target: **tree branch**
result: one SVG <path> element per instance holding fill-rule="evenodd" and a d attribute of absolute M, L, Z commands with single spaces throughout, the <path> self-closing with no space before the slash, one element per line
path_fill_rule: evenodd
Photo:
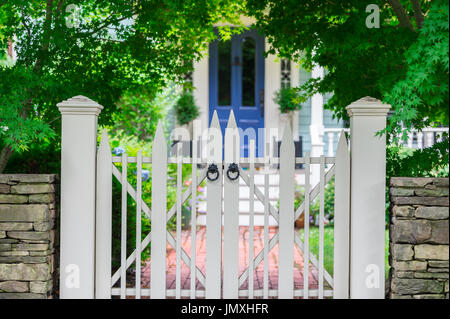
<path fill-rule="evenodd" d="M 62 5 L 64 1 L 65 0 L 60 0 L 57 5 L 57 12 L 61 11 Z"/>
<path fill-rule="evenodd" d="M 56 6 L 55 15 L 55 21 L 57 20 L 62 12 L 62 6 L 64 2 L 64 0 L 59 0 L 59 1 Z"/>
<path fill-rule="evenodd" d="M 420 4 L 418 0 L 411 0 L 413 6 L 415 18 L 418 30 L 419 30 L 422 28 L 424 21 L 424 15 L 421 9 L 421 8 Z"/>
<path fill-rule="evenodd" d="M 29 38 L 31 38 L 31 31 L 29 27 L 25 21 L 24 15 L 23 14 L 23 10 L 22 12 L 21 21 L 23 26 L 24 26 L 27 32 Z"/>
<path fill-rule="evenodd" d="M 39 70 L 40 66 L 41 66 L 43 54 L 47 51 L 48 51 L 50 39 L 50 31 L 52 19 L 53 1 L 54 0 L 47 0 L 46 11 L 45 22 L 44 20 L 43 36 L 44 36 L 42 45 L 40 49 L 39 48 L 40 57 L 37 58 L 34 68 L 34 70 Z"/>
<path fill-rule="evenodd" d="M 99 25 L 94 29 L 89 32 L 83 33 L 81 33 L 80 37 L 84 37 L 93 35 L 100 31 L 106 27 L 107 27 L 113 23 L 121 22 L 122 21 L 128 18 L 126 17 L 122 17 L 114 20 L 110 20 L 108 19 L 112 18 L 113 14 L 108 17 Z"/>
<path fill-rule="evenodd" d="M 408 27 L 411 31 L 416 32 L 410 21 L 410 20 L 405 10 L 401 4 L 399 0 L 388 0 L 389 3 L 392 7 L 399 21 L 401 27 Z"/>
<path fill-rule="evenodd" d="M 5 146 L 4 146 L 0 153 L 0 174 L 3 173 L 4 170 L 7 164 L 9 159 L 13 152 L 11 146 L 7 145 Z"/>

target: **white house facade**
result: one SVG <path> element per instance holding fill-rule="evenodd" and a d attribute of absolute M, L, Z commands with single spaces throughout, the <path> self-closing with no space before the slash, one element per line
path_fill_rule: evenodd
<path fill-rule="evenodd" d="M 213 112 L 217 111 L 222 128 L 226 127 L 226 123 L 230 110 L 234 112 L 238 126 L 244 130 L 252 127 L 257 135 L 257 147 L 263 144 L 258 133 L 258 129 L 265 129 L 270 132 L 272 139 L 280 141 L 283 133 L 283 129 L 289 120 L 285 115 L 280 113 L 279 107 L 274 101 L 275 93 L 283 86 L 297 87 L 305 82 L 310 78 L 323 78 L 324 70 L 321 66 L 317 66 L 310 72 L 304 69 L 296 63 L 271 54 L 264 58 L 263 53 L 269 47 L 263 35 L 251 29 L 233 37 L 228 41 L 215 41 L 210 43 L 208 51 L 201 60 L 194 62 L 194 71 L 188 78 L 192 81 L 194 98 L 199 107 L 202 129 L 209 127 Z M 330 96 L 317 94 L 303 104 L 301 110 L 294 112 L 291 123 L 294 141 L 301 141 L 302 153 L 310 152 L 312 156 L 331 154 L 328 141 L 328 133 L 344 127 L 344 123 L 333 118 L 332 113 L 322 107 Z M 243 17 L 242 21 L 249 26 L 254 22 L 250 19 Z M 338 139 L 334 137 L 332 145 L 336 148 Z M 259 156 L 263 156 L 262 150 L 257 150 Z M 247 150 L 247 145 L 242 146 Z"/>
<path fill-rule="evenodd" d="M 187 76 L 187 80 L 192 81 L 194 99 L 199 108 L 202 130 L 209 127 L 213 113 L 217 112 L 222 130 L 226 128 L 229 115 L 232 109 L 236 118 L 237 125 L 249 136 L 241 140 L 242 157 L 247 157 L 249 139 L 255 134 L 257 156 L 274 155 L 264 151 L 270 141 L 273 147 L 282 139 L 284 127 L 290 122 L 298 156 L 304 156 L 308 151 L 312 156 L 329 155 L 333 156 L 337 146 L 339 133 L 346 124 L 332 117 L 332 113 L 323 107 L 330 96 L 317 94 L 303 104 L 300 110 L 293 112 L 292 118 L 279 112 L 279 107 L 274 101 L 275 93 L 283 86 L 298 87 L 309 79 L 323 77 L 324 69 L 317 65 L 311 72 L 303 69 L 298 63 L 270 54 L 264 58 L 263 52 L 269 48 L 264 36 L 252 28 L 232 37 L 227 41 L 215 41 L 209 44 L 209 49 L 202 59 L 194 63 L 193 72 Z M 248 193 L 244 184 L 240 191 L 240 225 L 248 225 Z M 274 205 L 279 195 L 279 176 L 273 173 L 270 177 L 270 196 Z M 255 225 L 263 225 L 263 206 L 255 202 Z M 319 172 L 313 167 L 310 178 L 312 186 L 319 182 Z M 198 224 L 206 223 L 206 217 L 199 208 Z M 255 176 L 255 184 L 263 183 L 263 175 Z M 304 174 L 299 174 L 298 184 L 304 185 Z M 244 18 L 249 26 L 254 21 Z M 271 224 L 276 225 L 275 221 L 271 219 Z"/>

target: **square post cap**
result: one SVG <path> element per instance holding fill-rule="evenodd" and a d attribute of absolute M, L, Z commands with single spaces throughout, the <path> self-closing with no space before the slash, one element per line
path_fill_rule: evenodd
<path fill-rule="evenodd" d="M 387 114 L 391 108 L 390 104 L 386 104 L 381 101 L 377 99 L 372 97 L 366 96 L 352 103 L 346 107 L 347 112 L 350 117 L 355 116 L 387 116 Z"/>
<path fill-rule="evenodd" d="M 82 95 L 78 95 L 63 101 L 57 104 L 58 109 L 62 115 L 70 114 L 77 115 L 96 115 L 98 116 L 103 108 L 103 106 L 92 100 Z"/>

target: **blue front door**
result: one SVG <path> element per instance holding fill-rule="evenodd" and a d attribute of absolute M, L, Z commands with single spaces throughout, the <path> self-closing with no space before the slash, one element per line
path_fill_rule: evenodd
<path fill-rule="evenodd" d="M 264 37 L 254 30 L 250 30 L 234 36 L 229 41 L 216 41 L 210 44 L 209 61 L 209 121 L 211 121 L 213 113 L 217 111 L 223 133 L 226 127 L 230 111 L 234 112 L 238 127 L 241 129 L 241 155 L 247 158 L 249 139 L 256 139 L 257 156 L 263 156 L 263 142 L 264 135 L 262 131 L 264 127 Z"/>

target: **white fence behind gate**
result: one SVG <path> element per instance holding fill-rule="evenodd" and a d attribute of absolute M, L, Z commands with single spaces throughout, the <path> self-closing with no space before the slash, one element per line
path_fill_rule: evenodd
<path fill-rule="evenodd" d="M 384 217 L 385 141 L 375 136 L 376 132 L 384 127 L 389 107 L 371 98 L 364 98 L 347 107 L 351 118 L 352 158 L 351 164 L 345 134 L 341 134 L 336 157 L 295 157 L 292 137 L 287 127 L 282 141 L 279 159 L 255 158 L 251 151 L 251 159 L 260 165 L 280 164 L 280 188 L 279 211 L 269 204 L 267 173 L 264 194 L 253 184 L 255 165 L 251 160 L 240 158 L 233 148 L 225 148 L 225 163 L 222 162 L 222 144 L 207 143 L 207 150 L 214 148 L 215 157 L 198 158 L 195 142 L 192 157 L 182 157 L 180 147 L 175 158 L 168 158 L 162 127 L 159 123 L 153 146 L 152 157 L 128 157 L 125 153 L 120 157 L 112 157 L 107 136 L 103 134 L 97 157 L 97 169 L 89 171 L 86 180 L 97 179 L 97 205 L 91 210 L 84 208 L 83 214 L 93 215 L 96 234 L 84 245 L 85 254 L 61 253 L 61 297 L 109 298 L 113 295 L 158 298 L 174 297 L 207 298 L 267 297 L 291 298 L 295 297 L 384 298 Z M 191 164 L 217 164 L 219 179 L 207 183 L 206 273 L 197 268 L 194 243 L 190 255 L 181 246 L 181 206 L 191 196 L 196 197 L 197 187 L 206 177 L 206 169 L 197 170 L 197 165 L 192 165 L 192 186 L 182 194 L 181 166 Z M 251 217 L 255 198 L 265 204 L 264 242 L 263 250 L 254 257 L 252 250 L 247 268 L 239 275 L 238 216 L 238 182 L 222 176 L 232 162 L 250 165 L 248 170 L 238 169 L 241 177 L 249 187 Z M 335 176 L 335 214 L 334 279 L 324 270 L 324 187 Z M 71 100 L 59 104 L 60 108 L 71 107 L 70 112 L 63 113 L 63 169 L 71 169 L 77 147 L 71 148 L 65 141 L 66 135 L 75 136 L 89 116 L 97 117 L 98 113 L 87 112 L 93 103 L 79 107 Z M 112 175 L 122 183 L 121 268 L 111 275 L 111 195 Z M 319 256 L 310 255 L 309 238 L 309 223 L 305 222 L 304 241 L 294 229 L 294 221 L 302 214 L 309 221 L 310 204 L 318 195 L 320 200 L 319 237 Z M 303 289 L 294 289 L 293 264 L 293 252 L 296 245 L 302 253 L 305 265 L 313 264 L 319 271 L 318 290 L 310 289 L 307 265 L 303 271 Z M 306 180 L 305 200 L 293 215 L 295 186 L 294 175 L 295 164 L 304 164 Z M 177 163 L 177 203 L 167 211 L 166 193 L 167 163 Z M 140 253 L 151 241 L 151 289 L 140 289 Z M 268 253 L 277 243 L 279 247 L 279 260 L 278 289 L 268 290 Z M 152 163 L 152 210 L 141 198 L 141 170 L 144 163 Z M 166 288 L 166 251 L 167 243 L 176 250 L 176 281 L 174 290 Z M 82 202 L 81 181 L 62 173 L 62 201 L 70 195 Z M 126 255 L 126 214 L 136 214 L 136 248 L 130 256 Z M 262 290 L 254 290 L 251 284 L 248 289 L 240 289 L 245 281 L 253 282 L 253 270 L 264 261 L 264 282 Z M 64 268 L 71 265 L 83 265 L 83 272 L 79 272 L 83 286 L 76 288 L 66 284 L 71 278 Z M 62 225 L 62 237 L 61 248 L 73 246 L 84 234 L 68 231 L 69 225 Z M 236 124 L 231 113 L 225 136 L 226 143 L 239 143 L 239 136 L 235 134 Z M 190 289 L 181 289 L 181 266 L 182 260 L 192 272 Z M 135 288 L 126 288 L 126 271 L 134 262 L 138 265 Z M 137 186 L 135 190 L 127 180 L 127 163 L 137 163 Z M 152 222 L 152 230 L 141 243 L 141 210 Z M 312 165 L 320 165 L 320 183 L 310 189 L 309 174 Z M 62 205 L 62 223 L 81 213 L 76 207 Z M 268 223 L 269 214 L 279 223 L 278 232 L 269 240 Z M 167 220 L 176 215 L 176 237 L 166 230 Z M 136 212 L 127 212 L 126 198 L 129 194 L 136 202 Z M 224 188 L 223 263 L 222 261 L 222 192 Z M 78 143 L 96 140 L 96 132 L 92 131 L 87 139 Z M 222 141 L 220 129 L 213 132 L 215 141 Z M 213 116 L 211 128 L 219 128 L 217 115 Z M 205 289 L 197 290 L 195 286 L 196 278 Z M 122 172 L 113 164 L 122 162 Z M 332 290 L 325 289 L 324 282 L 328 282 Z M 120 280 L 120 288 L 112 287 Z M 92 261 L 91 256 L 95 256 L 95 267 Z M 250 148 L 254 153 L 254 142 Z M 194 230 L 192 240 L 196 242 Z"/>

